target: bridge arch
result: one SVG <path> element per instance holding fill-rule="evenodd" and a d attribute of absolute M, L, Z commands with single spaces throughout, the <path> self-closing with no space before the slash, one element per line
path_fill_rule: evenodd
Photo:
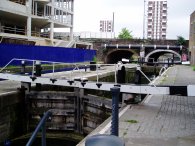
<path fill-rule="evenodd" d="M 181 55 L 175 51 L 171 50 L 167 50 L 157 49 L 159 50 L 155 50 L 149 53 L 145 56 L 145 61 L 148 62 L 149 60 L 149 58 L 156 58 L 156 60 L 161 56 L 164 54 L 168 53 L 176 55 L 179 59 L 180 62 L 181 60 Z"/>
<path fill-rule="evenodd" d="M 105 58 L 104 62 L 108 64 L 112 64 L 117 63 L 117 62 L 122 60 L 122 58 L 129 59 L 134 55 L 137 56 L 139 56 L 138 53 L 131 49 L 117 49 L 109 51 L 105 57 Z"/>

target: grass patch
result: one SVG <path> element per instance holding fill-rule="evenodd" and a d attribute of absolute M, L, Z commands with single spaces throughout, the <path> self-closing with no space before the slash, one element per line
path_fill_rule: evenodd
<path fill-rule="evenodd" d="M 138 121 L 136 120 L 125 120 L 125 122 L 127 122 L 131 124 L 138 123 Z"/>
<path fill-rule="evenodd" d="M 193 71 L 195 71 L 195 66 L 191 67 L 193 68 Z"/>
<path fill-rule="evenodd" d="M 124 131 L 123 136 L 127 135 L 127 132 L 125 132 Z"/>

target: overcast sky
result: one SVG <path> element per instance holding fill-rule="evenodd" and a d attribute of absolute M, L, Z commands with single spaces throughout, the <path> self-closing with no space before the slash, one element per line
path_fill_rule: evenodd
<path fill-rule="evenodd" d="M 131 31 L 134 37 L 141 38 L 143 37 L 143 22 L 144 4 L 144 0 L 75 0 L 74 11 L 75 11 L 74 20 L 74 32 L 82 32 L 86 31 L 91 32 L 99 32 L 99 20 L 112 20 L 112 15 L 114 11 L 115 17 L 115 32 L 117 33 L 121 31 L 121 29 L 125 27 Z M 167 39 L 176 39 L 180 35 L 184 37 L 185 39 L 189 39 L 189 25 L 190 15 L 195 9 L 195 0 L 167 0 L 168 8 L 168 16 L 167 35 Z"/>

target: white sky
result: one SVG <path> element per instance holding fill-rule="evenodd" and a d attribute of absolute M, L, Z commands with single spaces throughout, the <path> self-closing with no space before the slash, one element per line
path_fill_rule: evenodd
<path fill-rule="evenodd" d="M 143 37 L 143 18 L 144 0 L 75 0 L 74 3 L 75 3 L 74 8 L 75 13 L 74 18 L 74 32 L 82 32 L 86 31 L 91 32 L 99 32 L 99 20 L 112 20 L 112 15 L 114 11 L 115 14 L 115 31 L 117 35 L 120 30 L 125 27 L 131 31 L 134 37 L 141 38 Z M 195 0 L 167 0 L 168 8 L 167 39 L 176 39 L 180 35 L 184 37 L 185 39 L 189 39 L 189 27 L 190 15 L 195 9 Z M 147 11 L 147 4 L 146 9 Z"/>

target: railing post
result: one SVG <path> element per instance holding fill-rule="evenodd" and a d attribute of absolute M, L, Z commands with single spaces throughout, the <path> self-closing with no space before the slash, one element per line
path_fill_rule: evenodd
<path fill-rule="evenodd" d="M 112 114 L 111 129 L 111 135 L 113 135 L 118 136 L 118 132 L 119 122 L 118 116 L 119 110 L 118 111 L 119 105 L 119 100 L 120 88 L 118 87 L 114 87 L 110 89 L 112 94 Z"/>
<path fill-rule="evenodd" d="M 42 128 L 42 146 L 46 146 L 46 130 L 45 123 L 43 123 Z"/>
<path fill-rule="evenodd" d="M 98 65 L 96 65 L 97 78 L 97 84 L 99 81 L 99 75 L 98 72 L 99 74 L 98 69 Z"/>
<path fill-rule="evenodd" d="M 34 71 L 35 61 L 33 59 L 33 63 L 32 72 L 32 76 L 33 78 L 35 74 Z"/>

